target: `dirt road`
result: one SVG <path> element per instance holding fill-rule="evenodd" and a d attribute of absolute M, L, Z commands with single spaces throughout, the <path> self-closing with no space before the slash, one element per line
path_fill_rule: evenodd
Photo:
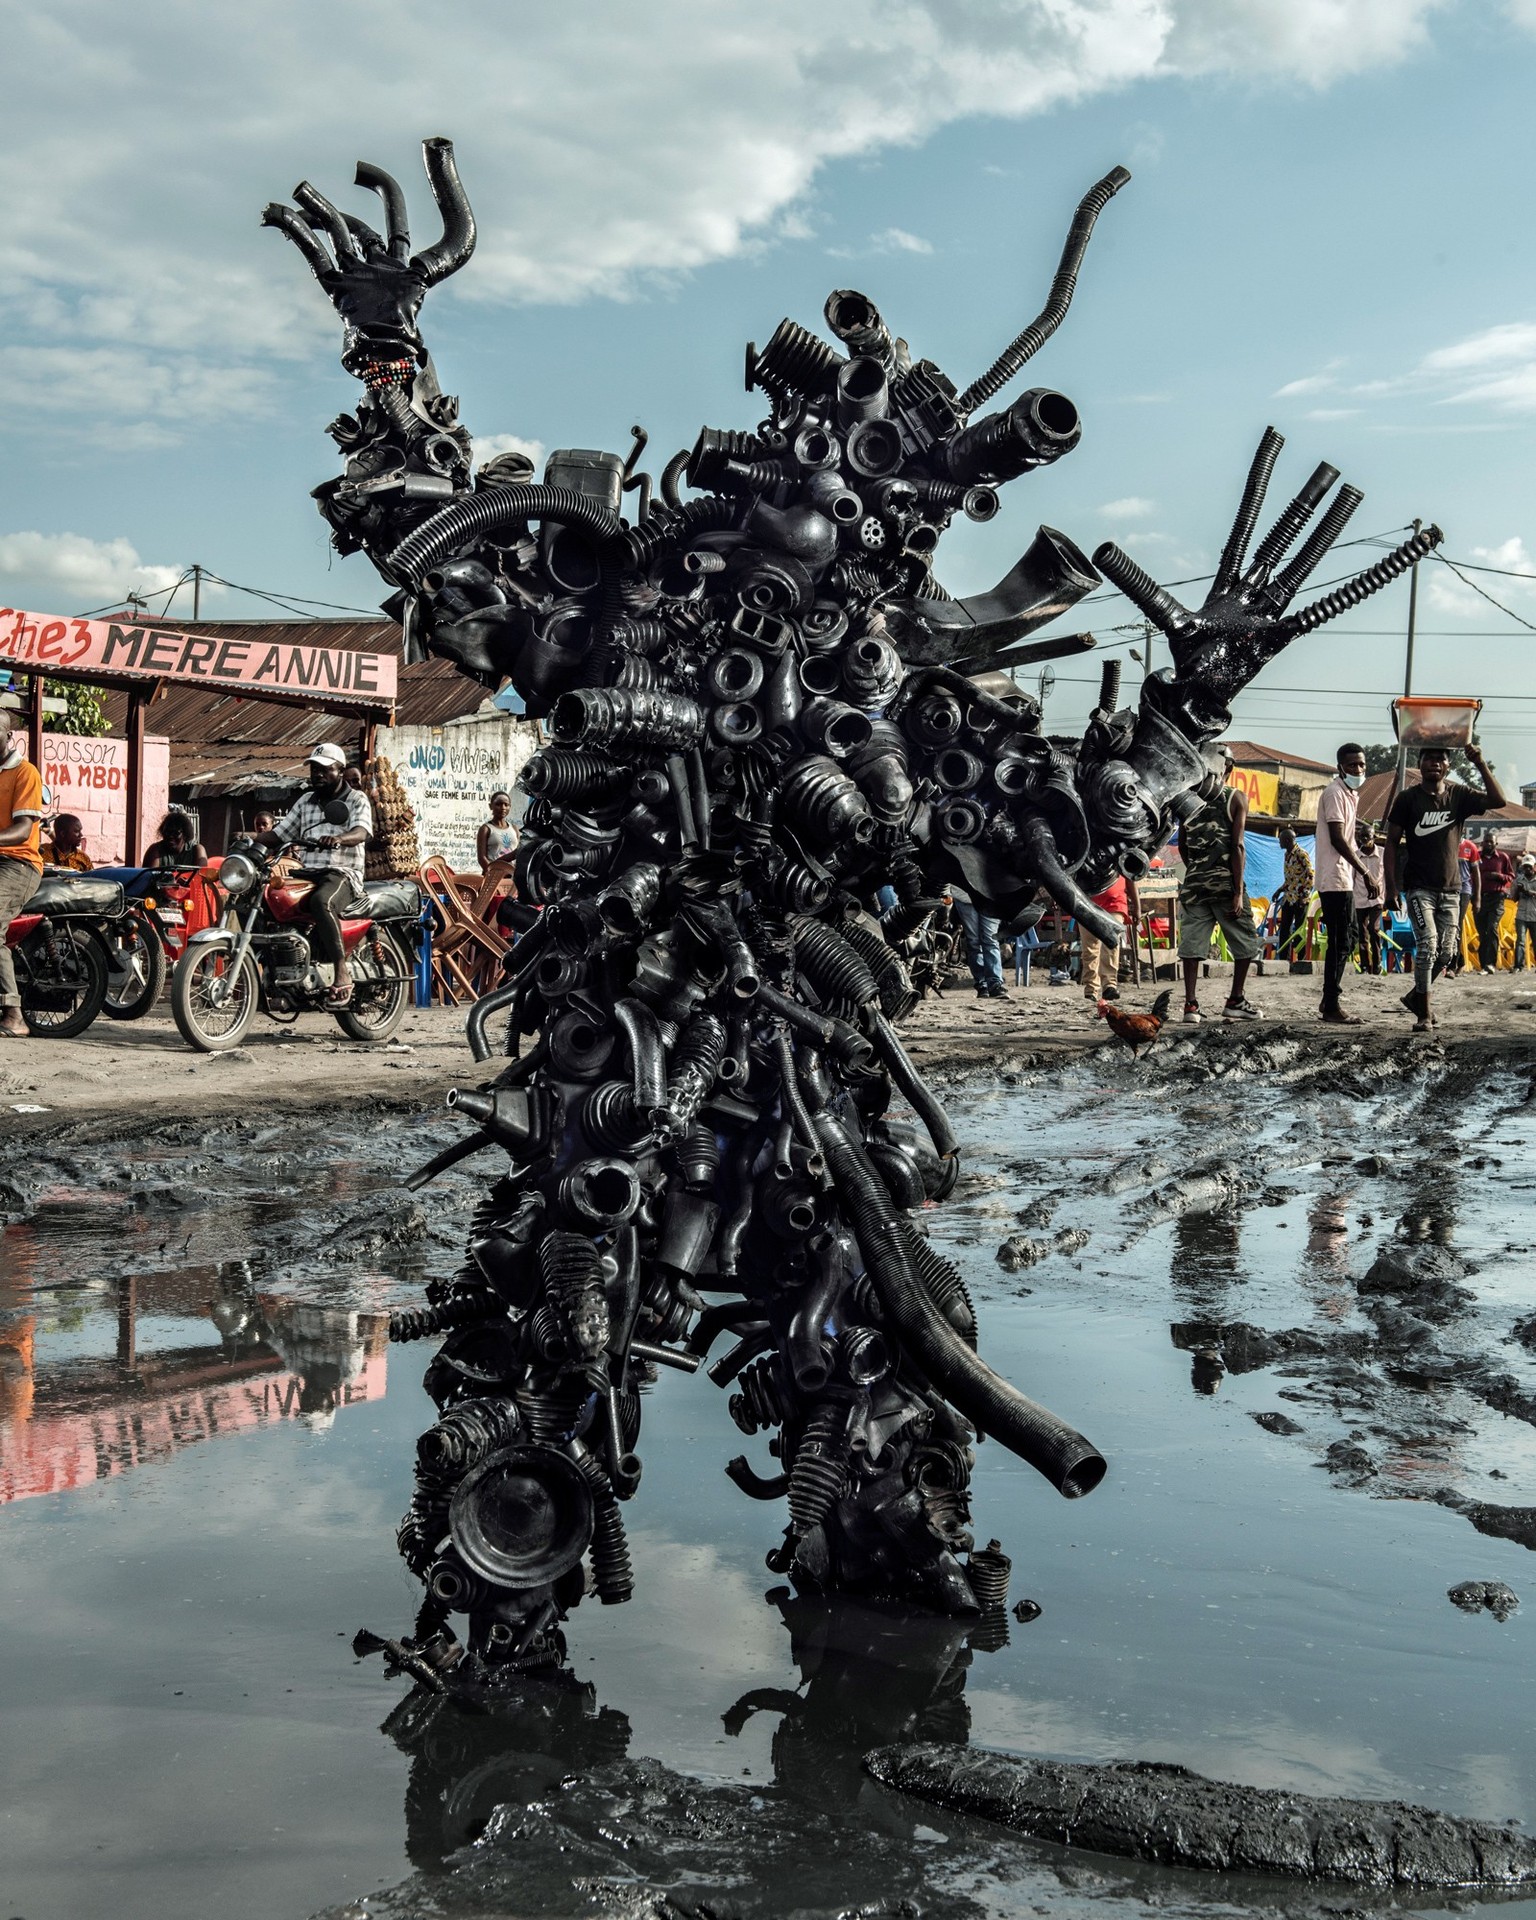
<path fill-rule="evenodd" d="M 464 1041 L 462 1010 L 410 1012 L 395 1041 L 380 1049 L 351 1042 L 324 1016 L 303 1017 L 293 1028 L 258 1021 L 242 1046 L 225 1055 L 195 1055 L 181 1040 L 165 1009 L 137 1023 L 99 1022 L 77 1041 L 0 1041 L 0 1137 L 56 1123 L 59 1117 L 125 1108 L 137 1114 L 162 1110 L 186 1116 L 241 1108 L 301 1109 L 315 1105 L 416 1100 L 433 1109 L 455 1083 L 480 1080 Z M 1180 991 L 1175 989 L 1172 1023 L 1162 1046 L 1225 1045 L 1276 1034 L 1322 1049 L 1381 1052 L 1474 1044 L 1521 1047 L 1536 1039 L 1536 976 L 1466 976 L 1437 993 L 1438 1033 L 1430 1038 L 1412 1038 L 1399 978 L 1351 979 L 1347 1001 L 1366 1023 L 1359 1029 L 1328 1028 L 1317 1021 L 1317 979 L 1285 976 L 1256 980 L 1249 995 L 1267 1016 L 1262 1022 L 1223 1023 L 1219 1014 L 1227 982 L 1213 977 L 1201 987 L 1206 1020 L 1200 1028 L 1179 1025 Z M 1109 1043 L 1111 1037 L 1076 987 L 1050 989 L 1038 978 L 1003 1001 L 980 1000 L 960 987 L 921 1005 L 902 1028 L 917 1063 L 930 1070 L 1007 1065 L 1026 1057 L 1042 1066 Z M 1148 1005 L 1155 989 L 1126 987 L 1125 1005 Z"/>

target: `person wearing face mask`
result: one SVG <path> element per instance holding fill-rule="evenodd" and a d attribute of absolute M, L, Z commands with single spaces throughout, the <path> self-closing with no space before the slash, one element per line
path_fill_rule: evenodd
<path fill-rule="evenodd" d="M 1430 1003 L 1430 985 L 1451 963 L 1457 947 L 1460 894 L 1457 856 L 1461 824 L 1468 818 L 1504 805 L 1504 796 L 1476 745 L 1466 748 L 1484 786 L 1481 794 L 1448 779 L 1450 756 L 1445 747 L 1427 746 L 1419 754 L 1419 782 L 1399 793 L 1389 810 L 1385 856 L 1386 902 L 1395 908 L 1402 889 L 1415 939 L 1415 985 L 1402 1002 L 1416 1017 L 1415 1032 L 1428 1032 L 1433 1024 Z"/>
<path fill-rule="evenodd" d="M 315 945 L 321 958 L 334 966 L 334 983 L 327 1005 L 345 1008 L 354 990 L 341 936 L 340 918 L 367 909 L 363 888 L 365 844 L 372 829 L 372 810 L 364 793 L 346 783 L 346 756 L 340 745 L 324 741 L 313 750 L 308 761 L 309 789 L 258 842 L 266 847 L 288 844 L 298 847 L 303 877 L 313 885 L 305 904 L 312 917 Z M 345 823 L 333 822 L 325 815 L 337 802 L 347 810 Z"/>
<path fill-rule="evenodd" d="M 1341 997 L 1344 972 L 1355 943 L 1355 883 L 1360 882 L 1367 906 L 1380 905 L 1382 883 L 1369 871 L 1356 846 L 1357 796 L 1365 777 L 1365 751 L 1358 743 L 1345 743 L 1336 754 L 1337 775 L 1318 797 L 1315 850 L 1316 882 L 1326 936 L 1321 1014 L 1323 1022 L 1353 1026 L 1363 1022 L 1343 1010 Z"/>

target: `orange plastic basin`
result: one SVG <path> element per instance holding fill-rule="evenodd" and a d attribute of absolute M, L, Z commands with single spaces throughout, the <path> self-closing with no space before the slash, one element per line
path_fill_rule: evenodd
<path fill-rule="evenodd" d="M 1409 747 L 1443 746 L 1448 748 L 1463 747 L 1470 743 L 1482 703 L 1479 698 L 1448 696 L 1436 697 L 1402 696 L 1393 700 L 1394 726 L 1398 740 Z"/>

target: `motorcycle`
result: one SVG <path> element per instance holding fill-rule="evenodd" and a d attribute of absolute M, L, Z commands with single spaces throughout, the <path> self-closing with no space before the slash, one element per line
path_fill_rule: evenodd
<path fill-rule="evenodd" d="M 56 872 L 44 875 L 33 895 L 4 931 L 5 944 L 12 949 L 23 1018 L 35 1037 L 72 1038 L 85 1031 L 104 1008 L 109 986 L 109 954 L 102 927 L 119 925 L 126 916 L 124 893 L 120 883 L 85 874 Z"/>
<path fill-rule="evenodd" d="M 191 934 L 172 975 L 171 1000 L 177 1027 L 191 1046 L 209 1053 L 237 1046 L 258 1007 L 286 1025 L 305 1012 L 330 1011 L 349 1038 L 379 1044 L 396 1032 L 408 1008 L 415 977 L 413 962 L 422 906 L 415 881 L 374 882 L 364 887 L 367 911 L 340 919 L 341 935 L 355 986 L 349 1004 L 338 1009 L 327 1004 L 333 983 L 333 966 L 315 959 L 307 933 L 310 917 L 304 905 L 312 887 L 299 873 L 282 878 L 272 872 L 277 855 L 251 843 L 233 848 L 219 866 L 218 883 L 228 899 L 220 924 Z"/>
<path fill-rule="evenodd" d="M 122 882 L 128 910 L 123 919 L 104 931 L 109 959 L 109 988 L 103 1011 L 108 1018 L 127 1021 L 144 1017 L 159 1001 L 170 970 L 181 956 L 189 934 L 209 925 L 218 915 L 220 898 L 216 882 L 218 861 L 203 866 L 175 869 L 128 867 L 97 868 L 97 875 Z"/>

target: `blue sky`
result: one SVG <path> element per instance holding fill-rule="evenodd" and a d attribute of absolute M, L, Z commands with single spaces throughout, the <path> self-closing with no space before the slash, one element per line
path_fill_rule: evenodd
<path fill-rule="evenodd" d="M 0 592 L 11 604 L 68 613 L 167 585 L 193 560 L 235 582 L 367 608 L 380 596 L 364 561 L 332 562 L 307 490 L 333 469 L 323 423 L 350 400 L 327 307 L 297 258 L 255 216 L 303 175 L 362 209 L 346 182 L 361 154 L 397 170 L 431 236 L 416 142 L 428 132 L 453 135 L 482 232 L 481 252 L 424 315 L 443 379 L 477 434 L 620 448 L 643 421 L 658 465 L 703 423 L 750 426 L 758 414 L 740 386 L 741 348 L 787 313 L 813 324 L 832 285 L 867 290 L 896 329 L 964 385 L 1040 305 L 1076 197 L 1116 160 L 1136 176 L 1102 216 L 1070 319 L 1028 375 L 1070 393 L 1085 417 L 1082 447 L 1053 471 L 1012 485 L 999 521 L 948 536 L 939 572 L 956 592 L 991 584 L 1045 520 L 1090 547 L 1113 535 L 1164 580 L 1209 568 L 1258 433 L 1269 420 L 1287 435 L 1278 499 L 1326 457 L 1367 493 L 1349 535 L 1390 534 L 1418 515 L 1439 520 L 1454 559 L 1510 571 L 1469 577 L 1536 624 L 1536 487 L 1527 450 L 1536 409 L 1536 238 L 1528 188 L 1536 3 L 1509 0 L 947 0 L 945 5 L 678 0 L 566 10 L 462 0 L 452 40 L 428 38 L 405 0 L 333 0 L 319 48 L 307 9 L 273 0 L 210 17 L 190 4 L 4 6 L 14 105 L 0 162 L 0 253 L 8 458 L 0 475 Z M 1290 649 L 1237 708 L 1235 733 L 1326 755 L 1340 737 L 1387 737 L 1387 697 L 1401 682 L 1405 585 Z M 1536 777 L 1536 635 L 1433 565 L 1422 574 L 1417 690 L 1483 694 L 1486 743 L 1504 770 Z M 1080 723 L 1094 669 L 1064 663 L 1048 711 L 1055 727 Z M 1126 603 L 1109 596 L 1072 621 L 1125 648 Z M 223 592 L 204 611 L 249 616 L 264 603 Z"/>

